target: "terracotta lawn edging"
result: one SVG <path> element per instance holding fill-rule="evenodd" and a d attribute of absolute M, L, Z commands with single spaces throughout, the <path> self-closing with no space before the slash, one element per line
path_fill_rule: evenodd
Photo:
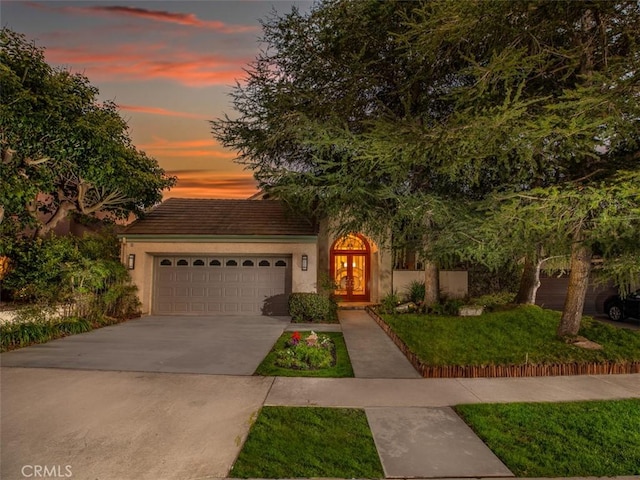
<path fill-rule="evenodd" d="M 408 347 L 404 342 L 378 314 L 370 307 L 366 307 L 367 312 L 390 338 L 403 353 L 423 378 L 481 378 L 556 376 L 613 374 L 625 374 L 640 373 L 640 361 L 620 363 L 609 362 L 597 363 L 540 364 L 510 365 L 433 366 L 424 364 Z"/>

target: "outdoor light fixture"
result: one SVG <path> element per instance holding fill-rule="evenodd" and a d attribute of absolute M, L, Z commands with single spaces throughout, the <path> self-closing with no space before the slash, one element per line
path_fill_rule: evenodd
<path fill-rule="evenodd" d="M 301 267 L 302 271 L 307 271 L 308 269 L 308 255 L 304 254 L 303 254 L 301 258 Z"/>
<path fill-rule="evenodd" d="M 129 254 L 128 257 L 128 261 L 127 266 L 129 270 L 133 270 L 135 267 L 135 254 Z"/>

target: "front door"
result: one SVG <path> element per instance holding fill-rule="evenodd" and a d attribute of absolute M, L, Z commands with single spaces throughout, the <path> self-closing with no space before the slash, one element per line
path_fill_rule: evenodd
<path fill-rule="evenodd" d="M 331 275 L 337 288 L 334 293 L 342 300 L 347 302 L 368 301 L 370 296 L 369 291 L 369 267 L 370 253 L 368 244 L 362 236 L 351 234 L 337 240 L 334 244 L 331 251 Z"/>

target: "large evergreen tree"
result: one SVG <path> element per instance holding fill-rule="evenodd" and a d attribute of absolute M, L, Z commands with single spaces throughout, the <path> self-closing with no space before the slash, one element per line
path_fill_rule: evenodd
<path fill-rule="evenodd" d="M 640 56 L 638 46 L 640 7 L 636 1 L 493 1 L 461 2 L 451 1 L 391 2 L 337 0 L 320 3 L 306 16 L 293 13 L 264 23 L 266 49 L 248 71 L 248 81 L 234 90 L 234 104 L 240 118 L 213 121 L 214 133 L 224 144 L 240 151 L 240 160 L 253 169 L 263 186 L 300 205 L 343 219 L 345 225 L 402 235 L 428 247 L 454 234 L 451 220 L 475 208 L 475 202 L 494 201 L 495 208 L 485 208 L 484 222 L 500 222 L 501 201 L 508 203 L 522 224 L 519 253 L 535 266 L 540 249 L 571 255 L 572 277 L 559 333 L 564 335 L 577 333 L 593 251 L 622 252 L 634 247 L 621 239 L 636 231 L 639 163 L 638 144 Z M 564 221 L 541 232 L 535 210 L 550 203 Z M 614 215 L 619 235 L 601 234 L 601 222 Z M 457 254 L 454 243 L 447 256 Z"/>

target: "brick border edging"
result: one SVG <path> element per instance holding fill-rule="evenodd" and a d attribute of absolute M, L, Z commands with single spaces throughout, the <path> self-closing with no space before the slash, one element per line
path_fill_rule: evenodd
<path fill-rule="evenodd" d="M 424 364 L 407 346 L 404 342 L 378 314 L 369 307 L 365 307 L 367 312 L 397 346 L 423 378 L 481 378 L 558 376 L 581 375 L 622 374 L 640 373 L 640 361 L 621 363 L 608 362 L 602 363 L 585 363 L 551 364 L 536 365 L 532 364 L 520 365 L 491 365 L 469 366 L 432 366 Z"/>

